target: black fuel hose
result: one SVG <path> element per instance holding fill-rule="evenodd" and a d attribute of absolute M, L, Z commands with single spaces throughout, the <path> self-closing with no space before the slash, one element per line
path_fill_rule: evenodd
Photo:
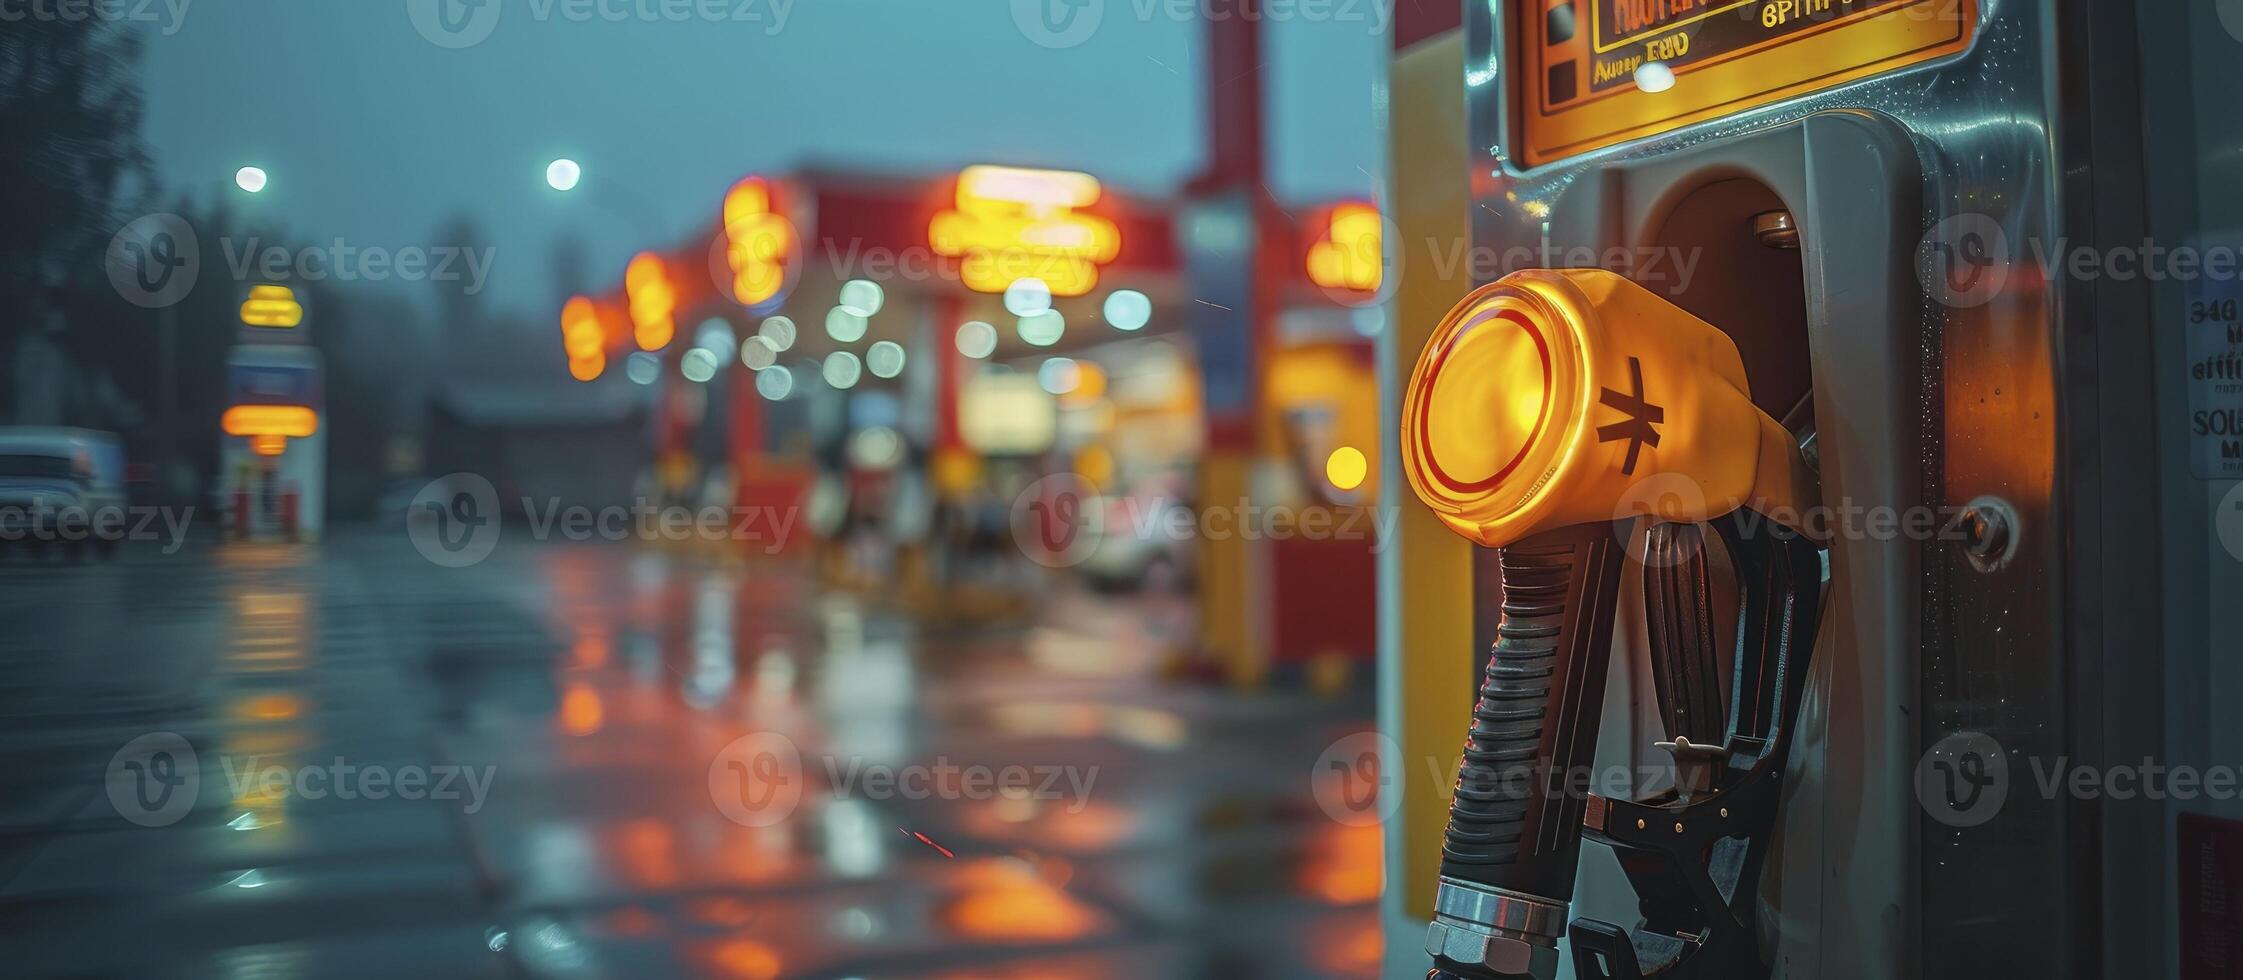
<path fill-rule="evenodd" d="M 1565 904 L 1572 899 L 1589 775 L 1597 740 L 1624 549 L 1624 537 L 1610 524 L 1593 524 L 1545 532 L 1501 549 L 1502 615 L 1474 709 L 1443 843 L 1442 877 Z"/>

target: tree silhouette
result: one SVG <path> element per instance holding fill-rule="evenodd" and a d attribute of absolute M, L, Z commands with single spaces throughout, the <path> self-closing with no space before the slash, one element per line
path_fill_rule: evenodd
<path fill-rule="evenodd" d="M 16 315 L 0 318 L 0 377 L 12 377 L 13 357 L 26 332 L 54 329 L 63 295 L 75 282 L 102 276 L 100 251 L 121 223 L 120 205 L 151 194 L 148 157 L 140 132 L 143 104 L 138 75 L 141 47 L 140 35 L 101 18 L 23 18 L 0 31 L 0 134 L 0 251 L 0 291 L 15 300 Z"/>

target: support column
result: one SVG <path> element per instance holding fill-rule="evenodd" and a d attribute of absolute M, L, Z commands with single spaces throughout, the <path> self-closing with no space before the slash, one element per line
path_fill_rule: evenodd
<path fill-rule="evenodd" d="M 1255 478 L 1265 450 L 1261 422 L 1262 360 L 1273 343 L 1278 290 L 1285 273 L 1287 222 L 1266 189 L 1261 13 L 1258 0 L 1210 0 L 1213 11 L 1208 23 L 1208 167 L 1188 188 L 1177 229 L 1192 302 L 1190 313 L 1203 384 L 1207 443 L 1198 478 L 1198 505 L 1204 513 L 1227 512 L 1227 520 L 1203 521 L 1197 577 L 1201 616 L 1200 646 L 1234 683 L 1255 684 L 1267 677 L 1269 661 L 1264 541 L 1240 527 L 1252 512 Z"/>

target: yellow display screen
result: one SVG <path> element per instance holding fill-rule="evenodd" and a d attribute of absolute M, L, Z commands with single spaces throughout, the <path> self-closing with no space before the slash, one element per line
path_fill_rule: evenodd
<path fill-rule="evenodd" d="M 1967 49 L 1977 19 L 1977 0 L 1516 0 L 1511 5 L 1514 64 L 1526 65 L 1517 91 L 1519 159 L 1532 166 L 1914 65 Z"/>

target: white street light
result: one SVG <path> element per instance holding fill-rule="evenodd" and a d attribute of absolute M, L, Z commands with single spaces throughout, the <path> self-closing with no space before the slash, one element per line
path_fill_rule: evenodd
<path fill-rule="evenodd" d="M 240 189 L 251 194 L 260 193 L 268 184 L 268 174 L 261 168 L 250 166 L 240 168 L 235 175 L 235 182 Z"/>
<path fill-rule="evenodd" d="M 580 165 L 574 160 L 562 158 L 551 162 L 546 169 L 546 179 L 550 187 L 558 191 L 570 191 L 579 184 L 582 174 Z"/>

